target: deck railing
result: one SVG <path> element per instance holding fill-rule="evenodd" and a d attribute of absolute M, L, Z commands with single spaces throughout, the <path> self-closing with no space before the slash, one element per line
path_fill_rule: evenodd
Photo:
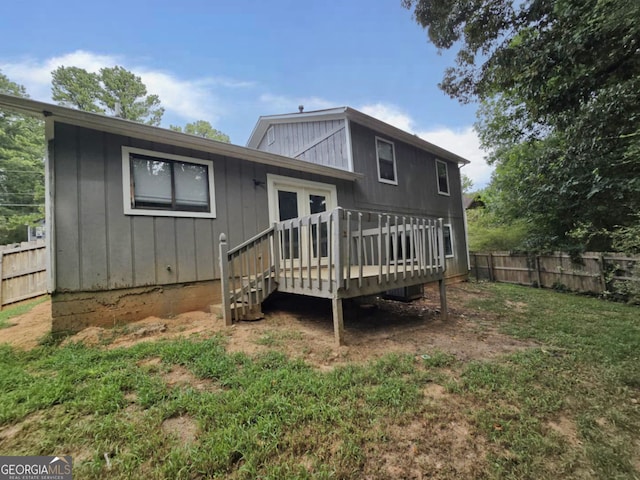
<path fill-rule="evenodd" d="M 226 259 L 226 262 L 221 261 L 221 274 L 223 291 L 222 301 L 226 323 L 231 323 L 231 314 L 236 321 L 259 308 L 261 304 L 276 288 L 274 273 L 277 264 L 274 241 L 274 226 L 260 234 L 227 251 L 226 239 L 221 234 L 220 245 L 220 260 Z"/>
<path fill-rule="evenodd" d="M 442 219 L 351 210 L 337 208 L 330 211 L 278 222 L 262 233 L 227 252 L 221 243 L 221 259 L 226 259 L 226 265 L 222 265 L 223 291 L 235 318 L 259 304 L 274 290 L 330 298 L 348 297 L 368 294 L 373 290 L 382 291 L 411 283 L 423 283 L 442 276 L 445 269 L 443 230 Z"/>

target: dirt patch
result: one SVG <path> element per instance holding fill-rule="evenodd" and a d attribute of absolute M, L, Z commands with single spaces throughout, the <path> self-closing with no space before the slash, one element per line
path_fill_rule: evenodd
<path fill-rule="evenodd" d="M 427 410 L 424 415 L 404 423 L 391 425 L 386 428 L 388 440 L 384 445 L 384 451 L 374 453 L 365 468 L 372 478 L 432 479 L 437 478 L 475 478 L 485 470 L 489 448 L 486 440 L 467 420 L 460 405 L 461 399 L 450 396 L 445 397 L 443 387 L 437 388 L 432 384 L 430 389 L 440 395 L 438 404 Z"/>
<path fill-rule="evenodd" d="M 330 302 L 326 300 L 283 295 L 275 296 L 265 305 L 265 319 L 257 322 L 240 322 L 228 328 L 216 316 L 203 312 L 188 312 L 169 319 L 151 317 L 116 328 L 89 327 L 66 339 L 63 343 L 81 342 L 93 346 L 111 349 L 162 339 L 190 338 L 201 339 L 219 335 L 226 336 L 228 352 L 245 352 L 252 356 L 271 349 L 280 350 L 292 357 L 301 358 L 323 371 L 348 362 L 365 362 L 390 353 L 427 354 L 437 351 L 448 353 L 462 361 L 495 357 L 534 346 L 533 342 L 524 342 L 500 333 L 495 320 L 480 312 L 469 311 L 463 307 L 469 299 L 488 295 L 465 283 L 448 286 L 450 313 L 448 320 L 441 320 L 438 292 L 431 288 L 425 288 L 425 298 L 409 303 L 389 301 L 379 299 L 364 306 L 345 301 L 345 347 L 335 348 Z M 17 325 L 0 331 L 0 339 L 22 348 L 34 348 L 38 338 L 50 330 L 50 302 L 45 302 L 26 314 L 11 320 Z M 174 371 L 174 385 L 187 381 L 189 372 Z"/>
<path fill-rule="evenodd" d="M 561 435 L 571 446 L 576 446 L 581 444 L 581 442 L 578 438 L 578 433 L 576 425 L 572 420 L 565 416 L 561 416 L 554 420 L 548 422 L 548 426 L 554 431 Z"/>
<path fill-rule="evenodd" d="M 171 417 L 162 422 L 161 428 L 165 435 L 176 437 L 184 446 L 192 443 L 197 439 L 198 427 L 195 421 L 189 416 Z"/>
<path fill-rule="evenodd" d="M 167 369 L 163 369 L 161 359 L 157 357 L 153 357 L 139 362 L 138 365 L 142 367 L 147 367 L 152 372 L 159 375 L 169 387 L 186 388 L 192 388 L 197 390 L 213 392 L 218 391 L 223 391 L 223 389 L 212 381 L 208 379 L 197 378 L 191 371 L 180 365 L 173 365 Z"/>
<path fill-rule="evenodd" d="M 0 343 L 7 343 L 15 347 L 26 350 L 34 348 L 38 345 L 39 340 L 51 332 L 51 302 L 48 300 L 33 307 L 29 312 L 12 318 L 9 321 L 10 326 L 0 329 Z"/>

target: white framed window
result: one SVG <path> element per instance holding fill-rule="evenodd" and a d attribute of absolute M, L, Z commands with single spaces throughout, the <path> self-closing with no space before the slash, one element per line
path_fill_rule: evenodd
<path fill-rule="evenodd" d="M 215 202 L 213 162 L 194 158 L 122 146 L 123 199 L 125 215 L 137 215 L 183 217 L 216 218 Z"/>
<path fill-rule="evenodd" d="M 270 126 L 267 131 L 267 143 L 268 145 L 272 145 L 275 141 L 275 131 L 273 126 Z"/>
<path fill-rule="evenodd" d="M 443 224 L 443 234 L 444 252 L 446 258 L 450 258 L 454 257 L 453 240 L 452 232 L 452 228 L 451 224 Z"/>
<path fill-rule="evenodd" d="M 446 162 L 436 159 L 435 163 L 436 167 L 436 177 L 438 189 L 438 193 L 442 195 L 450 195 L 449 184 L 448 170 L 448 166 Z"/>
<path fill-rule="evenodd" d="M 376 137 L 376 153 L 378 174 L 378 178 L 380 182 L 394 185 L 398 185 L 397 178 L 397 172 L 394 143 L 383 139 L 379 137 Z"/>

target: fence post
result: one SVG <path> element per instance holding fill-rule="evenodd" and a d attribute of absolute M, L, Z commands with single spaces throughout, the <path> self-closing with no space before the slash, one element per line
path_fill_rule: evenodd
<path fill-rule="evenodd" d="M 493 268 L 493 254 L 490 252 L 487 258 L 487 261 L 489 273 L 489 278 L 490 282 L 495 282 L 495 280 Z"/>
<path fill-rule="evenodd" d="M 540 265 L 540 259 L 539 255 L 536 255 L 535 258 L 536 275 L 538 288 L 542 288 L 541 278 Z"/>
<path fill-rule="evenodd" d="M 219 256 L 221 280 L 222 300 L 222 306 L 225 325 L 230 326 L 232 325 L 231 311 L 230 306 L 229 288 L 228 247 L 226 236 L 224 233 L 221 233 L 219 239 Z"/>
<path fill-rule="evenodd" d="M 477 283 L 480 279 L 479 278 L 479 272 L 477 260 L 477 255 L 474 251 L 473 258 L 473 267 L 475 270 L 475 275 Z"/>
<path fill-rule="evenodd" d="M 604 293 L 607 289 L 605 273 L 605 257 L 603 253 L 602 252 L 599 256 L 600 281 L 602 289 L 602 293 Z M 0 263 L 0 268 L 1 266 L 1 261 Z"/>
<path fill-rule="evenodd" d="M 0 252 L 0 311 L 2 311 L 3 305 L 3 288 L 4 284 L 3 273 L 3 257 L 4 253 L 1 249 Z"/>

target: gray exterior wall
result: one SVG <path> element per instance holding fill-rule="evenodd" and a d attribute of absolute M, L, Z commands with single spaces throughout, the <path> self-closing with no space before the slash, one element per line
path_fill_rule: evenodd
<path fill-rule="evenodd" d="M 454 257 L 447 259 L 447 276 L 464 275 L 468 273 L 468 269 L 463 207 L 461 197 L 460 174 L 458 164 L 447 161 L 448 169 L 450 196 L 438 194 L 435 156 L 425 151 L 376 132 L 366 127 L 351 122 L 350 126 L 354 168 L 355 172 L 364 173 L 365 177 L 355 182 L 354 203 L 357 209 L 380 211 L 392 213 L 442 217 L 445 224 L 451 224 L 453 240 Z M 377 173 L 376 136 L 394 143 L 396 160 L 398 186 L 379 182 Z"/>
<path fill-rule="evenodd" d="M 337 185 L 339 205 L 349 208 L 354 206 L 354 184 L 350 182 L 255 163 L 92 130 L 56 122 L 53 142 L 54 246 L 55 292 L 95 291 L 156 285 L 180 284 L 219 278 L 217 251 L 219 234 L 225 232 L 232 247 L 267 228 L 269 222 L 266 177 L 270 173 Z M 123 214 L 122 145 L 213 161 L 217 218 L 213 219 L 142 216 L 128 216 Z M 254 179 L 265 183 L 255 186 Z"/>
<path fill-rule="evenodd" d="M 325 121 L 316 121 L 280 124 L 275 124 L 270 127 L 274 129 L 274 142 L 269 146 L 268 141 L 268 132 L 262 138 L 257 148 L 271 153 L 275 153 L 322 165 L 349 170 L 349 161 L 346 138 L 345 120 L 327 120 Z"/>

